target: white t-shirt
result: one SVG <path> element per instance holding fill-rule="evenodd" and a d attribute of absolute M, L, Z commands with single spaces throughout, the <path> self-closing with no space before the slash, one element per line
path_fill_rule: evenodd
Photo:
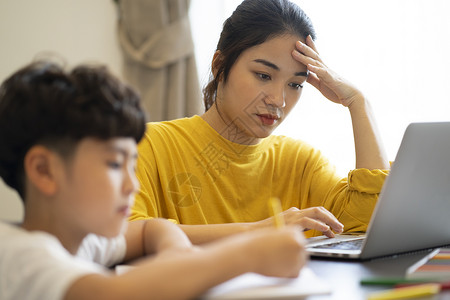
<path fill-rule="evenodd" d="M 7 300 L 59 300 L 63 298 L 67 290 L 75 280 L 87 274 L 94 273 L 101 273 L 106 274 L 110 272 L 107 267 L 111 266 L 123 260 L 126 249 L 126 243 L 123 234 L 113 239 L 109 239 L 91 234 L 85 238 L 76 256 L 71 255 L 61 244 L 57 238 L 45 232 L 38 231 L 30 232 L 16 226 L 0 222 L 0 300 Z"/>

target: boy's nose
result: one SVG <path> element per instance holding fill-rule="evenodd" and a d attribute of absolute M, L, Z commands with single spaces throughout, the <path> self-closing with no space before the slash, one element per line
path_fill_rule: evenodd
<path fill-rule="evenodd" d="M 123 189 L 125 194 L 132 194 L 137 192 L 139 188 L 139 182 L 135 174 L 134 168 L 133 170 L 126 172 L 125 179 L 124 177 Z"/>

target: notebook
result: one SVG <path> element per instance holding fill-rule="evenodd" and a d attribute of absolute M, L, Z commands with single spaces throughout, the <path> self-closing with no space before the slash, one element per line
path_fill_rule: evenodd
<path fill-rule="evenodd" d="M 202 300 L 238 300 L 288 299 L 303 299 L 308 296 L 313 295 L 319 295 L 330 294 L 332 291 L 329 285 L 317 277 L 310 268 L 304 267 L 297 278 L 284 278 L 270 277 L 252 273 L 247 273 L 232 279 L 216 286 L 209 290 L 197 299 Z"/>
<path fill-rule="evenodd" d="M 365 235 L 340 235 L 335 238 L 317 237 L 309 239 L 307 248 L 311 256 L 323 256 L 365 260 L 377 257 L 385 256 L 438 247 L 450 244 L 450 122 L 438 123 L 413 123 L 408 126 L 405 132 L 395 160 L 384 184 Z M 360 248 L 346 247 L 347 242 L 360 244 Z M 338 241 L 338 249 L 327 244 Z"/>

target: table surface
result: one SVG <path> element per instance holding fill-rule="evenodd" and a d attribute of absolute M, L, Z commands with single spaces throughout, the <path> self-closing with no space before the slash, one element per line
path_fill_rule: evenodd
<path fill-rule="evenodd" d="M 406 272 L 407 268 L 428 254 L 428 252 L 419 252 L 421 253 L 407 254 L 384 258 L 375 259 L 368 261 L 360 261 L 342 260 L 322 258 L 311 258 L 308 265 L 318 277 L 330 285 L 332 289 L 332 293 L 327 295 L 319 296 L 311 296 L 306 299 L 310 300 L 335 299 L 347 299 L 352 300 L 367 299 L 367 296 L 372 292 L 388 289 L 393 287 L 386 286 L 361 285 L 359 280 L 363 279 L 377 277 L 404 277 Z M 450 300 L 450 291 L 443 291 L 438 296 L 413 299 L 430 299 L 437 300 L 446 299 Z"/>

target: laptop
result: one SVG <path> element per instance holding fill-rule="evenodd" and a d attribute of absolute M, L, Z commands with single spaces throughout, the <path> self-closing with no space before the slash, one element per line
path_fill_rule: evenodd
<path fill-rule="evenodd" d="M 440 122 L 438 123 L 411 123 L 406 129 L 394 163 L 381 191 L 378 201 L 371 218 L 366 235 L 337 235 L 334 239 L 323 236 L 308 239 L 307 249 L 311 256 L 328 257 L 365 260 L 380 257 L 440 247 L 450 244 L 450 122 Z"/>

